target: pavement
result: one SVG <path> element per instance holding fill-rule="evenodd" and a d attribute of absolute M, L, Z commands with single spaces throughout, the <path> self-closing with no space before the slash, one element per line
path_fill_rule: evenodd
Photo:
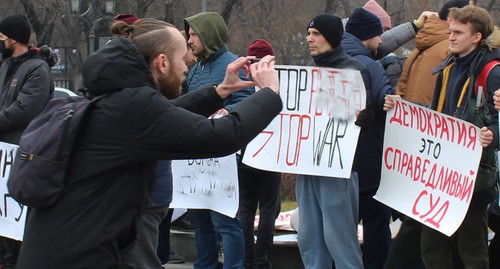
<path fill-rule="evenodd" d="M 303 269 L 302 263 L 298 249 L 296 239 L 296 233 L 280 233 L 274 237 L 274 242 L 271 259 L 271 263 L 273 264 L 273 268 L 278 269 Z M 196 259 L 196 251 L 193 231 L 179 230 L 171 229 L 170 241 L 172 249 L 179 255 L 184 257 L 186 259 L 186 263 L 178 264 L 167 264 L 162 267 L 165 269 L 180 269 L 193 268 L 193 265 Z M 219 261 L 223 262 L 222 257 Z"/>
<path fill-rule="evenodd" d="M 271 258 L 271 262 L 274 269 L 304 269 L 297 244 L 297 235 L 295 232 L 277 231 L 275 236 Z M 194 235 L 192 230 L 177 229 L 173 228 L 171 231 L 170 239 L 171 247 L 178 255 L 183 256 L 186 260 L 186 262 L 181 264 L 168 264 L 164 265 L 163 269 L 181 269 L 192 268 L 196 259 L 196 253 Z M 401 222 L 397 221 L 391 225 L 391 230 L 394 236 L 398 232 L 400 223 Z M 360 232 L 358 236 L 362 245 L 362 226 L 360 226 Z"/>
<path fill-rule="evenodd" d="M 163 265 L 163 268 L 166 269 L 182 269 L 193 268 L 194 264 L 189 262 L 184 262 L 186 263 L 178 264 L 167 264 Z"/>

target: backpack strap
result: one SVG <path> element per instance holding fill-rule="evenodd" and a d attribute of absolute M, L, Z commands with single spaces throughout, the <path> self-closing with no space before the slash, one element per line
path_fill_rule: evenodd
<path fill-rule="evenodd" d="M 489 74 L 494 67 L 500 64 L 500 60 L 494 59 L 486 64 L 481 71 L 478 76 L 476 80 L 475 91 L 477 97 L 479 87 L 482 86 L 483 90 L 483 96 L 485 96 L 486 92 L 486 85 Z"/>

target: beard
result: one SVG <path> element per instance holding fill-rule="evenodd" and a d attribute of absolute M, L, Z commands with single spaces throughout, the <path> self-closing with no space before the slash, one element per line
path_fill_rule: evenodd
<path fill-rule="evenodd" d="M 5 41 L 1 41 L 0 47 L 1 57 L 4 60 L 11 57 L 13 53 L 13 51 L 12 44 L 8 49 L 5 45 Z"/>
<path fill-rule="evenodd" d="M 371 56 L 375 58 L 378 54 L 378 48 L 372 48 L 374 47 L 370 48 L 369 48 L 371 55 Z"/>
<path fill-rule="evenodd" d="M 182 77 L 177 76 L 175 72 L 173 72 L 172 67 L 167 74 L 163 74 L 159 77 L 157 82 L 161 93 L 168 99 L 174 99 L 180 96 L 181 94 L 181 87 L 183 79 Z"/>

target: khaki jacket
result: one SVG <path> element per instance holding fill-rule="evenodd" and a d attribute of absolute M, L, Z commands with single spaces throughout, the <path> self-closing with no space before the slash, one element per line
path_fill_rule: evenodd
<path fill-rule="evenodd" d="M 448 54 L 449 48 L 449 43 L 448 38 L 450 33 L 446 22 L 441 20 L 437 17 L 429 17 L 421 30 L 417 33 L 415 41 L 416 43 L 416 49 L 412 51 L 405 63 L 401 76 L 396 89 L 396 93 L 406 100 L 426 106 L 430 104 L 435 86 L 437 74 L 433 75 L 433 69 L 439 66 Z"/>

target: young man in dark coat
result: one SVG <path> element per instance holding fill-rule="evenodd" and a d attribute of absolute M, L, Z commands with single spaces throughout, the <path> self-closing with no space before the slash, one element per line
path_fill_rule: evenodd
<path fill-rule="evenodd" d="M 245 257 L 244 264 L 245 268 L 250 269 L 258 268 L 261 269 L 267 269 L 272 268 L 271 257 L 275 227 L 275 222 L 280 212 L 281 204 L 281 173 L 277 172 L 261 170 L 245 165 L 242 161 L 243 153 L 238 160 L 238 171 L 239 191 L 240 197 L 238 214 L 243 231 L 245 243 Z M 264 39 L 255 39 L 249 47 L 247 55 L 262 58 L 268 55 L 274 55 L 274 50 L 269 42 Z M 254 225 L 257 208 L 259 211 L 259 220 L 256 233 L 254 236 Z"/>
<path fill-rule="evenodd" d="M 479 7 L 469 5 L 462 8 L 450 8 L 449 18 L 450 26 L 449 47 L 451 54 L 438 69 L 439 73 L 431 105 L 431 109 L 471 122 L 480 128 L 479 140 L 483 149 L 479 169 L 489 166 L 494 168 L 492 178 L 496 178 L 497 166 L 495 155 L 498 145 L 498 113 L 495 109 L 493 101 L 494 94 L 500 84 L 500 66 L 493 67 L 481 85 L 478 76 L 489 62 L 500 59 L 498 48 L 490 46 L 485 40 L 493 33 L 494 27 L 493 20 L 487 11 Z M 477 176 L 474 192 L 465 217 L 457 231 L 449 237 L 437 231 L 426 226 L 422 226 L 421 237 L 422 258 L 426 269 L 450 269 L 459 267 L 454 262 L 459 261 L 466 268 L 488 268 L 489 259 L 488 254 L 488 223 L 487 212 L 488 204 L 492 201 L 496 181 L 489 184 L 488 177 Z M 387 98 L 385 105 L 386 110 L 392 109 L 394 104 L 391 98 Z M 482 101 L 476 101 L 479 92 L 478 85 L 482 87 Z M 479 170 L 478 175 L 483 174 Z"/>
<path fill-rule="evenodd" d="M 223 156 L 234 152 L 250 141 L 280 112 L 282 105 L 278 92 L 279 84 L 274 68 L 274 57 L 266 57 L 256 64 L 250 65 L 250 57 L 241 57 L 229 65 L 225 79 L 221 84 L 204 88 L 171 101 L 164 97 L 173 98 L 180 95 L 180 87 L 187 71 L 184 59 L 187 50 L 184 37 L 173 25 L 153 19 L 141 19 L 134 24 L 130 39 L 118 38 L 113 40 L 104 48 L 88 58 L 82 67 L 83 81 L 90 94 L 95 96 L 110 94 L 95 103 L 86 117 L 84 127 L 76 144 L 69 169 L 64 193 L 54 205 L 44 208 L 33 208 L 28 218 L 17 269 L 41 268 L 136 268 L 135 264 L 124 264 L 122 257 L 133 245 L 136 238 L 136 224 L 148 204 L 153 186 L 157 160 L 169 159 L 205 158 Z M 207 119 L 208 115 L 222 107 L 223 99 L 236 90 L 255 85 L 264 89 L 245 100 L 226 116 L 219 119 Z M 251 71 L 253 81 L 243 81 L 235 76 L 242 67 L 246 72 Z"/>
<path fill-rule="evenodd" d="M 187 86 L 189 92 L 204 86 L 218 84 L 223 80 L 227 65 L 236 59 L 236 55 L 231 52 L 226 44 L 228 40 L 228 32 L 227 27 L 222 16 L 215 12 L 202 12 L 184 19 L 185 30 L 189 47 L 198 59 L 187 76 Z M 222 242 L 222 246 L 225 268 L 239 268 L 243 266 L 245 254 L 243 230 L 237 217 L 231 217 L 209 209 L 188 209 L 188 215 L 195 232 L 197 259 L 194 265 L 194 269 L 210 269 L 216 267 L 218 263 L 219 251 L 216 251 L 219 241 Z M 216 113 L 224 116 L 229 111 L 254 92 L 254 88 L 244 88 L 228 96 L 225 100 L 223 108 Z M 244 74 L 240 72 L 240 78 L 245 79 Z"/>
<path fill-rule="evenodd" d="M 494 23 L 488 11 L 480 7 L 468 5 L 462 8 L 450 8 L 449 18 L 450 22 L 449 28 L 451 33 L 449 38 L 451 56 L 443 64 L 438 77 L 434 94 L 431 104 L 431 108 L 440 112 L 451 115 L 475 124 L 481 129 L 480 140 L 483 151 L 481 159 L 480 168 L 486 165 L 497 167 L 495 155 L 498 145 L 498 114 L 495 110 L 492 97 L 500 84 L 500 67 L 496 66 L 490 72 L 482 86 L 484 99 L 482 109 L 474 108 L 475 99 L 479 98 L 476 91 L 479 82 L 478 75 L 491 60 L 500 60 L 500 54 L 497 48 L 487 47 L 486 38 L 492 34 L 494 29 Z M 427 269 L 449 269 L 456 268 L 453 264 L 453 259 L 462 261 L 465 268 L 488 268 L 489 259 L 488 254 L 488 227 L 487 208 L 493 197 L 493 191 L 496 182 L 482 189 L 478 189 L 478 183 L 485 179 L 478 176 L 476 180 L 476 187 L 466 215 L 458 230 L 450 237 L 443 234 L 426 226 L 422 228 L 421 242 L 422 258 Z M 478 122 L 476 110 L 481 110 L 485 117 L 489 117 L 490 121 Z M 459 250 L 453 254 L 453 248 Z"/>

